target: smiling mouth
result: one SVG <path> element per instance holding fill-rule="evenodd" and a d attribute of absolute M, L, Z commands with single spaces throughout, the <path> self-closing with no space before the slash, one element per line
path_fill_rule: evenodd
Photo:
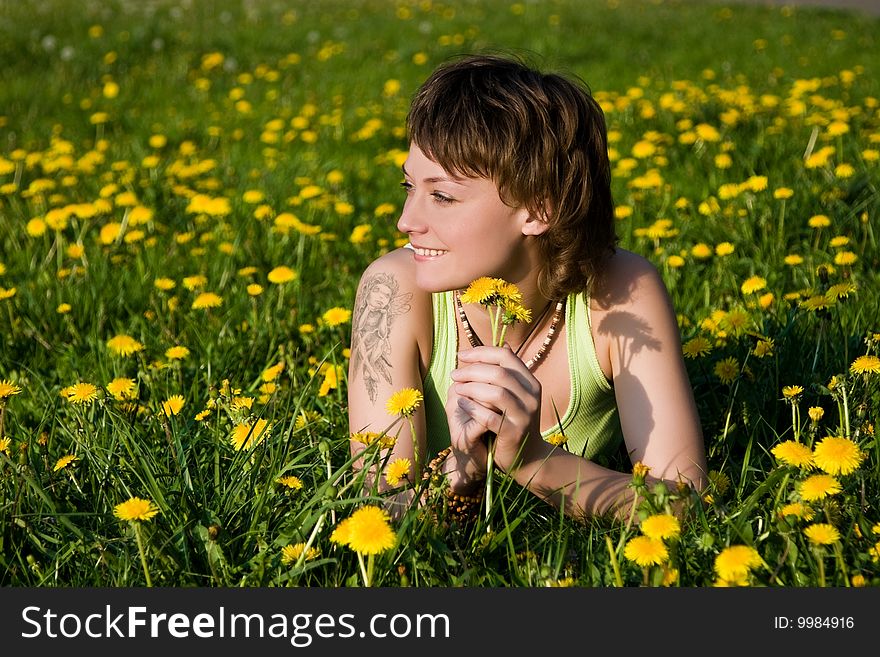
<path fill-rule="evenodd" d="M 443 250 L 426 249 L 415 247 L 413 247 L 414 252 L 418 255 L 428 257 L 436 257 L 447 253 L 447 251 Z"/>

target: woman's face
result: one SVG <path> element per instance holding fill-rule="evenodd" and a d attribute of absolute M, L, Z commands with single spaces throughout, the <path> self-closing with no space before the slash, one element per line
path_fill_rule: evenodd
<path fill-rule="evenodd" d="M 425 155 L 416 144 L 412 144 L 403 167 L 407 197 L 397 226 L 399 230 L 407 234 L 414 249 L 413 256 L 416 263 L 416 283 L 421 289 L 432 292 L 463 288 L 479 276 L 496 276 L 516 284 L 534 269 L 534 255 L 529 253 L 524 226 L 528 223 L 529 214 L 525 209 L 508 207 L 501 201 L 497 188 L 491 180 L 483 178 L 462 178 L 449 173 Z"/>

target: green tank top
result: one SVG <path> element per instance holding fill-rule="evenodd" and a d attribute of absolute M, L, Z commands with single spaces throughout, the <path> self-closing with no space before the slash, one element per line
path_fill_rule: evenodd
<path fill-rule="evenodd" d="M 614 392 L 599 365 L 591 332 L 588 296 L 584 294 L 570 294 L 566 304 L 567 348 L 571 388 L 569 407 L 561 417 L 561 431 L 567 438 L 566 449 L 589 459 L 609 452 L 618 446 L 623 439 Z M 458 343 L 453 292 L 432 293 L 434 339 L 429 369 L 423 383 L 428 455 L 435 454 L 450 444 L 450 440 L 445 408 L 451 372 L 455 368 Z M 541 434 L 545 439 L 555 433 L 560 433 L 560 425 L 557 424 Z"/>

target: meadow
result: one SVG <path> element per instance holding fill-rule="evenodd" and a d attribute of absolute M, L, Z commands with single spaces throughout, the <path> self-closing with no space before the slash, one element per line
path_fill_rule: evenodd
<path fill-rule="evenodd" d="M 880 294 L 876 229 L 880 211 L 880 23 L 856 14 L 815 9 L 669 1 L 435 2 L 431 0 L 292 2 L 34 0 L 0 4 L 0 370 L 0 583 L 4 586 L 479 586 L 706 586 L 880 586 Z M 404 122 L 410 96 L 435 65 L 456 54 L 492 49 L 523 53 L 542 66 L 582 76 L 606 112 L 620 245 L 650 258 L 670 288 L 707 446 L 711 483 L 703 495 L 642 485 L 641 524 L 602 518 L 577 523 L 501 479 L 491 515 L 463 528 L 437 506 L 412 509 L 394 521 L 357 511 L 382 504 L 351 470 L 345 394 L 352 305 L 360 273 L 373 258 L 407 242 L 394 226 L 403 201 L 399 169 L 407 149 Z M 379 543 L 351 539 L 359 523 L 383 536 Z M 623 449 L 603 463 L 626 471 L 632 467 Z M 683 498 L 689 510 L 680 522 L 667 512 Z M 441 495 L 433 484 L 415 483 L 430 500 Z M 382 463 L 379 441 L 369 457 Z"/>

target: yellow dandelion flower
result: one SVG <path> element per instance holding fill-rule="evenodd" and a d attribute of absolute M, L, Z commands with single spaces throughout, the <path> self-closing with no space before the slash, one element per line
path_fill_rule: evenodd
<path fill-rule="evenodd" d="M 830 299 L 824 295 L 814 295 L 800 302 L 799 306 L 806 309 L 807 311 L 814 312 L 826 309 L 835 303 L 835 299 Z"/>
<path fill-rule="evenodd" d="M 762 339 L 758 341 L 752 353 L 758 358 L 763 358 L 773 355 L 774 343 L 773 339 Z"/>
<path fill-rule="evenodd" d="M 812 519 L 814 515 L 813 510 L 809 507 L 799 502 L 795 502 L 785 505 L 779 512 L 780 517 L 793 516 L 808 521 Z"/>
<path fill-rule="evenodd" d="M 521 304 L 523 297 L 521 292 L 517 286 L 502 279 L 495 279 L 496 285 L 496 290 L 501 301 L 506 304 L 507 303 Z"/>
<path fill-rule="evenodd" d="M 720 257 L 724 257 L 733 253 L 735 249 L 734 245 L 729 242 L 722 242 L 715 246 L 715 251 L 716 255 Z"/>
<path fill-rule="evenodd" d="M 724 495 L 729 490 L 731 483 L 729 476 L 725 473 L 714 470 L 711 470 L 708 474 L 708 478 L 711 488 L 719 495 Z"/>
<path fill-rule="evenodd" d="M 819 422 L 824 415 L 825 411 L 822 407 L 810 407 L 808 410 L 808 415 L 814 424 Z"/>
<path fill-rule="evenodd" d="M 738 360 L 734 357 L 729 357 L 716 363 L 714 367 L 714 374 L 720 379 L 723 384 L 729 385 L 736 379 L 739 374 L 739 365 Z"/>
<path fill-rule="evenodd" d="M 204 309 L 215 308 L 221 306 L 223 302 L 223 298 L 214 293 L 208 292 L 200 293 L 194 300 L 191 307 L 193 309 Z"/>
<path fill-rule="evenodd" d="M 813 463 L 813 454 L 809 447 L 800 443 L 790 440 L 781 443 L 772 448 L 771 452 L 778 461 L 786 465 L 799 468 L 809 468 Z"/>
<path fill-rule="evenodd" d="M 409 458 L 398 458 L 388 464 L 385 475 L 387 483 L 392 486 L 397 486 L 401 479 L 405 479 L 409 478 L 410 471 L 412 464 Z"/>
<path fill-rule="evenodd" d="M 144 345 L 129 335 L 121 334 L 113 337 L 106 342 L 107 347 L 116 354 L 122 356 L 127 356 L 144 350 Z"/>
<path fill-rule="evenodd" d="M 850 366 L 850 371 L 855 374 L 861 374 L 863 375 L 880 373 L 880 358 L 872 355 L 864 355 L 856 358 Z"/>
<path fill-rule="evenodd" d="M 788 254 L 783 260 L 784 263 L 789 266 L 795 266 L 803 263 L 803 259 L 800 255 L 794 254 Z"/>
<path fill-rule="evenodd" d="M 74 404 L 80 404 L 89 403 L 98 397 L 98 391 L 97 387 L 90 383 L 84 382 L 80 382 L 65 389 L 64 393 L 67 399 Z"/>
<path fill-rule="evenodd" d="M 844 281 L 830 286 L 825 293 L 826 298 L 830 300 L 839 300 L 848 298 L 850 294 L 855 292 L 857 289 L 856 285 L 849 281 Z"/>
<path fill-rule="evenodd" d="M 695 359 L 706 355 L 710 353 L 712 349 L 712 346 L 708 339 L 702 336 L 698 336 L 689 340 L 683 345 L 682 349 L 684 357 L 690 359 Z"/>
<path fill-rule="evenodd" d="M 190 353 L 189 349 L 184 346 L 176 345 L 171 347 L 165 351 L 165 357 L 170 360 L 181 360 L 187 357 Z"/>
<path fill-rule="evenodd" d="M 744 310 L 740 308 L 734 308 L 725 314 L 719 321 L 719 325 L 724 329 L 735 335 L 740 335 L 745 331 L 751 319 L 750 315 Z"/>
<path fill-rule="evenodd" d="M 786 386 L 782 388 L 782 393 L 785 399 L 791 400 L 799 397 L 803 393 L 804 389 L 801 385 L 793 385 L 791 386 Z"/>
<path fill-rule="evenodd" d="M 680 533 L 680 524 L 678 520 L 674 515 L 665 514 L 655 514 L 650 516 L 640 523 L 640 528 L 643 534 L 651 538 L 659 540 L 670 539 L 678 537 Z"/>
<path fill-rule="evenodd" d="M 564 434 L 556 432 L 552 434 L 545 439 L 546 442 L 552 445 L 557 446 L 562 446 L 567 442 L 568 438 Z"/>
<path fill-rule="evenodd" d="M 233 429 L 230 440 L 234 448 L 239 451 L 243 449 L 248 449 L 259 445 L 265 438 L 268 434 L 268 421 L 264 419 L 260 419 L 253 422 L 246 422 L 240 423 Z"/>
<path fill-rule="evenodd" d="M 750 586 L 748 575 L 744 575 L 744 576 L 731 579 L 718 578 L 713 584 L 714 587 L 746 587 Z"/>
<path fill-rule="evenodd" d="M 386 403 L 386 410 L 389 415 L 411 416 L 419 406 L 424 397 L 421 392 L 412 388 L 404 388 L 393 393 Z"/>
<path fill-rule="evenodd" d="M 303 487 L 303 483 L 300 478 L 292 475 L 276 478 L 276 482 L 290 489 L 295 490 L 301 490 Z"/>
<path fill-rule="evenodd" d="M 813 455 L 813 462 L 823 471 L 831 475 L 847 475 L 859 468 L 866 455 L 853 440 L 842 437 L 828 436 L 815 445 Z"/>
<path fill-rule="evenodd" d="M 484 304 L 494 301 L 497 294 L 497 287 L 498 279 L 487 277 L 480 277 L 470 283 L 468 287 L 461 296 L 462 303 L 469 304 L 477 303 Z"/>
<path fill-rule="evenodd" d="M 255 297 L 260 295 L 264 290 L 263 286 L 256 283 L 252 283 L 246 286 L 246 290 L 249 296 Z"/>
<path fill-rule="evenodd" d="M 162 407 L 163 413 L 167 416 L 174 416 L 178 414 L 184 405 L 185 401 L 182 395 L 174 395 L 162 402 Z"/>
<path fill-rule="evenodd" d="M 394 547 L 396 536 L 389 522 L 390 518 L 385 510 L 375 506 L 366 506 L 359 509 L 349 518 L 348 535 L 347 545 L 353 550 L 363 555 L 378 554 Z"/>
<path fill-rule="evenodd" d="M 207 277 L 203 275 L 195 275 L 191 276 L 185 277 L 182 279 L 184 287 L 188 290 L 194 291 L 203 287 L 207 284 Z"/>
<path fill-rule="evenodd" d="M 810 542 L 816 545 L 830 545 L 840 540 L 840 533 L 834 526 L 826 523 L 815 523 L 805 528 L 804 533 Z"/>
<path fill-rule="evenodd" d="M 288 266 L 278 266 L 270 271 L 267 276 L 268 281 L 274 284 L 279 285 L 295 280 L 297 276 L 296 272 Z"/>
<path fill-rule="evenodd" d="M 854 253 L 850 251 L 841 251 L 836 253 L 834 259 L 834 263 L 839 266 L 845 266 L 854 264 L 858 260 L 858 256 Z"/>
<path fill-rule="evenodd" d="M 154 280 L 154 286 L 158 289 L 163 291 L 167 291 L 171 290 L 176 287 L 176 283 L 173 279 L 161 277 Z"/>
<path fill-rule="evenodd" d="M 783 200 L 790 198 L 794 195 L 794 191 L 790 188 L 784 187 L 779 188 L 775 189 L 773 195 L 775 199 Z"/>
<path fill-rule="evenodd" d="M 351 311 L 347 309 L 339 307 L 335 307 L 326 311 L 322 316 L 323 321 L 329 326 L 334 327 L 345 323 L 349 321 L 351 317 Z"/>
<path fill-rule="evenodd" d="M 638 460 L 633 466 L 632 472 L 633 478 L 634 483 L 644 483 L 645 478 L 649 473 L 651 468 L 645 464 Z"/>
<path fill-rule="evenodd" d="M 357 432 L 350 434 L 350 441 L 363 444 L 363 445 L 368 447 L 377 442 L 382 450 L 393 447 L 396 442 L 396 438 L 377 432 Z"/>
<path fill-rule="evenodd" d="M 305 548 L 305 543 L 298 543 L 296 544 L 288 545 L 282 548 L 282 562 L 286 565 L 295 564 L 300 558 Z M 320 550 L 316 547 L 310 547 L 306 552 L 305 561 L 314 560 L 320 556 Z"/>
<path fill-rule="evenodd" d="M 744 294 L 751 294 L 765 288 L 767 283 L 765 278 L 758 276 L 752 276 L 742 283 L 741 288 L 741 292 Z"/>
<path fill-rule="evenodd" d="M 231 401 L 230 406 L 235 410 L 251 409 L 253 405 L 254 400 L 252 397 L 244 396 L 234 396 Z"/>
<path fill-rule="evenodd" d="M 505 300 L 502 307 L 502 324 L 509 325 L 518 322 L 529 323 L 531 320 L 531 311 L 523 306 L 519 303 Z"/>
<path fill-rule="evenodd" d="M 808 225 L 813 228 L 822 228 L 827 227 L 831 225 L 831 221 L 829 217 L 825 215 L 820 214 L 812 216 L 808 220 Z"/>
<path fill-rule="evenodd" d="M 133 496 L 132 498 L 115 506 L 114 511 L 114 515 L 121 520 L 126 521 L 146 521 L 151 519 L 160 512 L 152 501 Z"/>
<path fill-rule="evenodd" d="M 57 460 L 53 468 L 53 472 L 57 472 L 67 467 L 73 463 L 79 460 L 77 456 L 68 454 L 61 457 Z"/>
<path fill-rule="evenodd" d="M 0 380 L 0 400 L 5 399 L 10 397 L 21 393 L 21 388 L 13 383 L 9 380 Z"/>
<path fill-rule="evenodd" d="M 706 259 L 712 256 L 712 250 L 710 246 L 704 243 L 698 243 L 692 247 L 691 251 L 691 255 L 698 259 Z"/>
<path fill-rule="evenodd" d="M 278 378 L 284 367 L 283 361 L 278 363 L 267 368 L 261 373 L 261 377 L 262 381 L 268 382 L 273 381 Z"/>
<path fill-rule="evenodd" d="M 726 548 L 715 558 L 714 569 L 719 578 L 728 582 L 742 580 L 747 578 L 751 570 L 761 565 L 762 561 L 756 549 L 746 545 L 735 545 Z"/>
<path fill-rule="evenodd" d="M 322 414 L 316 411 L 304 409 L 297 415 L 294 425 L 295 429 L 301 429 L 309 425 L 319 421 L 323 418 Z"/>
<path fill-rule="evenodd" d="M 804 501 L 817 501 L 834 494 L 841 492 L 841 487 L 837 479 L 830 475 L 826 474 L 811 475 L 800 483 L 797 490 Z"/>
<path fill-rule="evenodd" d="M 341 545 L 348 545 L 350 536 L 351 518 L 348 518 L 338 523 L 331 534 L 329 540 L 334 543 Z"/>
<path fill-rule="evenodd" d="M 115 399 L 120 400 L 132 399 L 135 395 L 135 383 L 134 379 L 118 377 L 106 385 L 107 390 Z"/>
<path fill-rule="evenodd" d="M 666 547 L 662 541 L 648 536 L 637 536 L 630 540 L 626 545 L 624 549 L 624 556 L 628 559 L 643 567 L 658 565 L 666 561 L 668 557 L 668 552 Z"/>

